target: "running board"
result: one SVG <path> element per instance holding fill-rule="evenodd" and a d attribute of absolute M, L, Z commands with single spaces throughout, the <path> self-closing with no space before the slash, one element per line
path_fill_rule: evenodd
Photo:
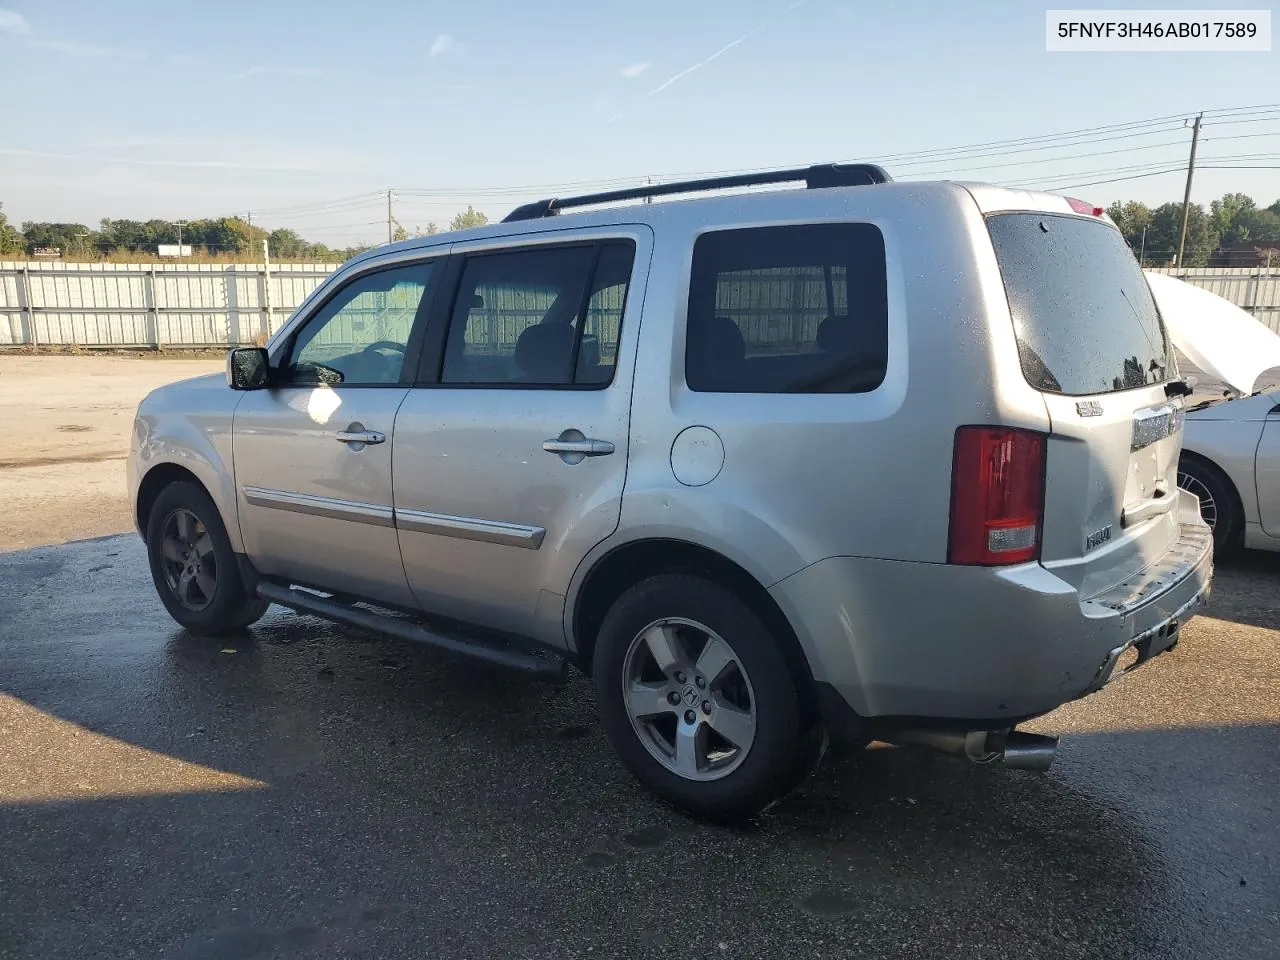
<path fill-rule="evenodd" d="M 433 647 L 446 652 L 468 657 L 535 676 L 544 680 L 561 681 L 567 677 L 567 661 L 549 652 L 544 654 L 530 650 L 492 645 L 471 638 L 429 630 L 410 620 L 383 615 L 332 599 L 264 580 L 259 580 L 255 590 L 261 598 L 299 611 L 346 625 Z"/>

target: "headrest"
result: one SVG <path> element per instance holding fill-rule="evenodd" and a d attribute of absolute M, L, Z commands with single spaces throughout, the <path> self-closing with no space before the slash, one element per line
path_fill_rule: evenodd
<path fill-rule="evenodd" d="M 593 334 L 584 334 L 580 343 L 578 363 L 579 371 L 588 370 L 599 365 L 600 361 L 600 350 L 599 337 Z"/>
<path fill-rule="evenodd" d="M 514 362 L 522 374 L 532 380 L 543 383 L 569 383 L 574 328 L 567 324 L 559 323 L 539 323 L 526 328 L 518 338 L 514 355 Z"/>
<path fill-rule="evenodd" d="M 710 317 L 699 320 L 691 319 L 687 335 L 686 376 L 691 387 L 706 390 L 728 390 L 734 388 L 745 360 L 746 348 L 741 330 L 734 321 L 726 317 Z"/>
<path fill-rule="evenodd" d="M 745 341 L 737 323 L 728 317 L 717 316 L 693 322 L 688 340 L 691 351 L 696 354 L 700 363 L 720 367 L 735 364 L 745 359 L 746 350 Z"/>
<path fill-rule="evenodd" d="M 846 355 L 852 355 L 855 340 L 853 323 L 848 318 L 834 317 L 828 317 L 821 321 L 816 332 L 816 343 L 820 350 L 827 353 Z"/>

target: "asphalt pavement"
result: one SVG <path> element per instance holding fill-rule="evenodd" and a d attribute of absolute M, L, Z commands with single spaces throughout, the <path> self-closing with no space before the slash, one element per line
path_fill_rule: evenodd
<path fill-rule="evenodd" d="M 242 638 L 211 643 L 180 631 L 155 598 L 138 538 L 122 536 L 0 554 L 0 958 L 185 958 L 203 960 L 279 957 L 456 958 L 572 957 L 1163 958 L 1268 958 L 1280 955 L 1280 557 L 1252 556 L 1220 571 L 1210 611 L 1187 625 L 1178 648 L 1092 697 L 1039 720 L 1033 729 L 1064 734 L 1058 763 L 1048 775 L 981 767 L 924 751 L 884 748 L 824 763 L 802 789 L 751 824 L 730 830 L 697 824 L 663 807 L 635 784 L 607 749 L 586 680 L 552 687 L 402 643 L 348 631 L 277 608 Z"/>

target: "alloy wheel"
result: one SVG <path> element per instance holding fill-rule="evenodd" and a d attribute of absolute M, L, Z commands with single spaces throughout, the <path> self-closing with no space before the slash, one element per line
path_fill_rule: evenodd
<path fill-rule="evenodd" d="M 747 673 L 730 643 L 703 624 L 683 618 L 666 618 L 652 622 L 633 638 L 624 660 L 622 677 L 624 704 L 633 729 L 650 754 L 670 772 L 688 780 L 705 781 L 720 779 L 736 770 L 748 755 L 756 735 L 756 701 Z"/>
<path fill-rule="evenodd" d="M 162 527 L 161 546 L 161 557 L 166 583 L 182 605 L 193 612 L 205 609 L 213 600 L 217 583 L 217 568 L 213 542 L 208 530 L 194 513 L 184 508 L 177 508 L 167 516 Z"/>

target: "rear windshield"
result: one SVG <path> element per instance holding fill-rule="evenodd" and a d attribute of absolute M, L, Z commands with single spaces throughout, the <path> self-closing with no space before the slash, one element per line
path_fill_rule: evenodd
<path fill-rule="evenodd" d="M 987 221 L 1010 306 L 1024 375 L 1031 385 L 1044 392 L 1079 395 L 1119 391 L 1165 382 L 1176 372 L 1158 312 L 1137 261 L 1117 230 L 1102 222 L 1076 217 L 1029 213 L 991 215 Z"/>

